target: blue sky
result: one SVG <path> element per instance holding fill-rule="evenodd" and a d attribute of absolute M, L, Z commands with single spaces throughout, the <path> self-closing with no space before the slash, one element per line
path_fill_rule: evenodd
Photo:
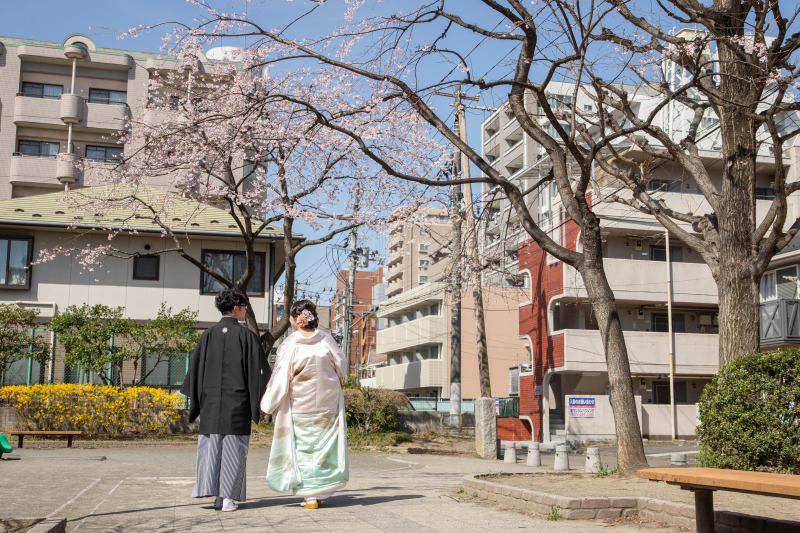
<path fill-rule="evenodd" d="M 182 21 L 190 24 L 192 19 L 203 14 L 199 8 L 183 0 L 73 0 L 69 2 L 50 0 L 40 0 L 36 2 L 5 2 L 0 20 L 0 35 L 59 42 L 72 33 L 83 33 L 90 36 L 98 46 L 155 52 L 159 51 L 165 30 L 155 30 L 136 38 L 117 39 L 115 33 L 141 24 L 150 25 L 159 22 Z M 324 302 L 331 295 L 323 293 L 323 289 L 335 287 L 335 274 L 341 268 L 347 268 L 348 260 L 344 252 L 317 246 L 303 250 L 298 257 L 298 280 L 307 284 L 300 286 L 310 295 L 320 294 Z M 301 0 L 290 3 L 283 0 L 250 1 L 247 8 L 250 19 L 268 28 L 274 27 L 295 14 L 302 5 Z M 473 51 L 468 59 L 470 63 L 476 62 L 475 70 L 480 74 L 499 61 L 506 51 L 500 52 L 481 45 Z M 339 6 L 327 7 L 330 11 L 307 21 L 297 30 L 311 34 L 320 34 L 327 29 L 321 24 L 331 24 L 341 11 Z M 478 149 L 479 126 L 487 112 L 471 110 L 468 115 L 468 135 L 472 145 Z M 386 256 L 386 238 L 371 234 L 366 245 Z M 443 62 L 429 65 L 427 74 L 438 79 L 453 66 Z M 244 12 L 245 0 L 232 0 L 224 4 L 215 4 L 230 12 Z M 501 95 L 484 94 L 479 105 L 492 106 L 501 102 Z M 467 51 L 473 48 L 471 36 L 465 36 L 462 42 L 457 35 L 454 39 L 461 49 Z M 386 2 L 388 9 L 407 10 L 407 4 L 399 0 Z M 334 244 L 345 245 L 347 237 L 341 235 Z M 440 98 L 439 107 L 446 108 L 449 99 Z M 244 45 L 241 39 L 237 42 L 226 41 L 224 45 Z M 312 237 L 314 233 L 301 227 L 297 230 Z M 501 64 L 492 74 L 497 75 L 502 68 Z M 476 0 L 464 0 L 468 3 L 477 4 Z M 473 176 L 479 175 L 473 167 Z M 460 75 L 457 70 L 452 76 Z"/>

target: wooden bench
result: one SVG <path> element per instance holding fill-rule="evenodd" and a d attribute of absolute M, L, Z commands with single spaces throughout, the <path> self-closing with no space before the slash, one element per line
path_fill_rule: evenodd
<path fill-rule="evenodd" d="M 73 437 L 82 435 L 82 431 L 10 431 L 6 433 L 11 436 L 18 436 L 18 447 L 19 449 L 23 448 L 23 441 L 25 436 L 67 436 L 67 447 L 72 447 Z"/>
<path fill-rule="evenodd" d="M 714 520 L 713 491 L 721 490 L 795 499 L 800 499 L 800 476 L 784 474 L 705 468 L 652 468 L 638 471 L 638 477 L 655 481 L 664 481 L 669 484 L 679 485 L 681 489 L 694 491 L 696 520 L 697 533 L 714 533 L 715 529 Z"/>

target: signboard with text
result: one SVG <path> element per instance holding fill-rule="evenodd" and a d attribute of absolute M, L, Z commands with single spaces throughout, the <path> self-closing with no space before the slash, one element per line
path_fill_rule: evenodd
<path fill-rule="evenodd" d="M 568 408 L 569 416 L 575 418 L 590 418 L 595 416 L 595 398 L 591 397 L 572 397 L 568 399 L 569 403 Z"/>

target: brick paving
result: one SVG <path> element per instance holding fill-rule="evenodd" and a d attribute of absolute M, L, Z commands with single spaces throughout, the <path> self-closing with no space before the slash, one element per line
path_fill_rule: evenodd
<path fill-rule="evenodd" d="M 600 521 L 546 521 L 541 518 L 457 496 L 464 475 L 469 473 L 508 472 L 531 472 L 522 459 L 515 465 L 472 458 L 368 452 L 351 452 L 351 483 L 318 510 L 305 510 L 299 506 L 300 498 L 273 493 L 267 486 L 264 477 L 268 460 L 269 448 L 253 448 L 248 459 L 247 500 L 236 513 L 223 513 L 213 510 L 211 499 L 194 499 L 190 497 L 195 471 L 195 449 L 191 445 L 108 448 L 102 450 L 80 449 L 32 449 L 14 450 L 9 459 L 0 462 L 0 508 L 3 516 L 64 516 L 69 519 L 67 531 L 138 532 L 234 532 L 243 531 L 293 533 L 340 532 L 433 533 L 504 533 L 524 529 L 546 532 L 637 531 L 637 526 L 609 524 Z M 574 467 L 581 466 L 580 457 L 575 455 Z"/>

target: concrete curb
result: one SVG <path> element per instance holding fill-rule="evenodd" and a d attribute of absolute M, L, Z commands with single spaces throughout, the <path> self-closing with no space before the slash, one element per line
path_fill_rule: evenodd
<path fill-rule="evenodd" d="M 196 441 L 103 441 L 73 441 L 72 448 L 83 449 L 106 448 L 152 447 L 180 445 L 196 445 Z M 32 441 L 25 440 L 23 445 L 23 449 L 56 449 L 67 448 L 67 440 L 54 440 Z M 11 442 L 13 450 L 19 450 L 16 446 L 16 442 Z"/>
<path fill-rule="evenodd" d="M 493 501 L 521 509 L 547 514 L 555 507 L 562 518 L 570 520 L 585 520 L 637 515 L 641 517 L 679 527 L 696 529 L 694 505 L 683 504 L 643 497 L 587 497 L 575 498 L 550 494 L 513 487 L 480 479 L 487 474 L 465 475 L 462 481 L 462 487 L 466 493 L 489 501 Z M 800 522 L 779 520 L 726 511 L 715 511 L 715 528 L 717 533 L 759 533 L 765 531 L 772 533 L 795 532 L 800 531 Z M 497 474 L 519 474 L 501 472 Z"/>

